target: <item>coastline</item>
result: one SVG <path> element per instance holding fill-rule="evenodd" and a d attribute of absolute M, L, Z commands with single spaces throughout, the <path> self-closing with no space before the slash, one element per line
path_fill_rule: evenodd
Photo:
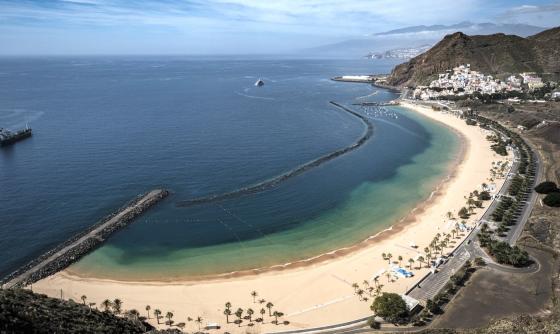
<path fill-rule="evenodd" d="M 47 278 L 34 285 L 34 290 L 53 296 L 59 296 L 60 289 L 75 299 L 84 294 L 99 304 L 106 298 L 121 298 L 125 303 L 124 307 L 142 310 L 146 304 L 193 317 L 201 314 L 205 319 L 223 323 L 223 305 L 226 300 L 243 307 L 251 306 L 250 291 L 257 290 L 261 296 L 277 305 L 291 323 L 288 327 L 275 327 L 269 324 L 255 326 L 255 328 L 296 329 L 350 320 L 369 315 L 369 306 L 353 294 L 352 283 L 370 279 L 380 269 L 388 267 L 387 262 L 381 259 L 381 252 L 390 252 L 395 256 L 402 255 L 405 260 L 422 250 L 437 231 L 444 231 L 446 223 L 442 216 L 448 211 L 456 212 L 464 203 L 462 197 L 488 178 L 490 162 L 498 159 L 489 149 L 489 145 L 478 127 L 468 127 L 465 122 L 447 114 L 433 112 L 404 102 L 403 106 L 444 124 L 460 135 L 462 151 L 454 162 L 450 164 L 450 171 L 444 179 L 438 183 L 431 195 L 390 228 L 380 232 L 353 246 L 340 249 L 309 259 L 272 267 L 225 274 L 217 277 L 193 280 L 166 282 L 119 281 L 79 277 L 67 270 Z M 411 279 L 400 279 L 390 284 L 382 277 L 380 281 L 386 285 L 383 291 L 403 292 L 423 275 L 428 269 L 414 270 L 416 277 Z M 417 251 L 407 246 L 412 239 L 419 247 Z M 237 326 L 226 327 L 231 332 L 239 332 Z M 189 300 L 187 305 L 183 299 Z"/>

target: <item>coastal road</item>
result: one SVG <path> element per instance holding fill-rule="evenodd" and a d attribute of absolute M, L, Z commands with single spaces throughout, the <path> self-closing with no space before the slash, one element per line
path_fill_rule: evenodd
<path fill-rule="evenodd" d="M 75 248 L 83 244 L 90 239 L 101 239 L 102 231 L 107 228 L 119 224 L 124 217 L 132 212 L 139 210 L 141 211 L 145 205 L 158 200 L 166 190 L 158 189 L 151 191 L 143 196 L 140 200 L 136 201 L 135 204 L 125 208 L 113 217 L 90 231 L 76 240 L 67 245 L 38 263 L 32 266 L 3 285 L 3 288 L 11 288 L 25 282 L 27 278 L 33 274 L 42 270 L 48 265 L 66 256 L 73 256 L 71 252 Z"/>

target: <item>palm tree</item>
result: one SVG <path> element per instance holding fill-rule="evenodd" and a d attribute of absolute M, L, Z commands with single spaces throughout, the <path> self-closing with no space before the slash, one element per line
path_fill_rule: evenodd
<path fill-rule="evenodd" d="M 265 299 L 260 299 L 258 300 L 259 304 L 263 304 L 267 302 L 266 301 Z"/>
<path fill-rule="evenodd" d="M 399 255 L 398 258 L 398 259 L 399 266 L 403 266 L 401 264 L 401 262 L 403 259 L 403 257 Z"/>
<path fill-rule="evenodd" d="M 385 260 L 387 259 L 387 254 L 386 253 L 382 253 L 382 257 L 384 261 Z"/>
<path fill-rule="evenodd" d="M 82 295 L 81 297 L 81 301 L 82 300 L 84 305 L 86 305 L 86 301 L 87 297 L 86 295 Z"/>
<path fill-rule="evenodd" d="M 409 268 L 412 269 L 413 269 L 413 265 L 415 261 L 415 260 L 411 258 L 410 257 L 408 261 L 409 263 Z"/>
<path fill-rule="evenodd" d="M 252 315 L 254 314 L 254 310 L 250 308 L 248 308 L 246 312 L 249 317 L 249 321 L 252 322 Z"/>
<path fill-rule="evenodd" d="M 166 314 L 166 318 L 168 319 L 168 323 L 167 321 L 168 326 L 171 326 L 172 325 L 172 321 L 171 319 L 173 318 L 174 314 L 172 312 L 168 311 Z"/>
<path fill-rule="evenodd" d="M 361 299 L 362 301 L 363 293 L 364 295 L 364 290 L 360 289 L 355 293 L 359 296 L 360 301 Z"/>
<path fill-rule="evenodd" d="M 230 309 L 232 305 L 230 302 L 226 302 L 225 305 L 226 309 Z"/>
<path fill-rule="evenodd" d="M 458 232 L 454 229 L 452 229 L 451 232 L 453 238 L 455 238 L 455 234 Z"/>
<path fill-rule="evenodd" d="M 375 290 L 375 296 L 380 296 L 382 291 L 382 286 L 380 285 L 378 285 Z"/>
<path fill-rule="evenodd" d="M 139 312 L 135 309 L 131 309 L 133 310 L 128 311 L 128 313 L 132 318 L 137 320 L 139 316 Z"/>
<path fill-rule="evenodd" d="M 283 316 L 284 314 L 282 312 L 276 311 L 273 314 L 273 315 L 275 318 L 275 323 L 278 324 L 278 318 Z"/>
<path fill-rule="evenodd" d="M 88 302 L 90 309 L 93 309 L 91 308 L 97 304 L 94 302 L 90 302 L 89 304 Z"/>
<path fill-rule="evenodd" d="M 266 308 L 267 308 L 269 312 L 269 316 L 272 316 L 271 311 L 271 310 L 274 305 L 273 303 L 269 302 L 266 304 Z"/>
<path fill-rule="evenodd" d="M 417 260 L 419 261 L 420 265 L 419 269 L 421 269 L 421 262 L 422 264 L 425 260 L 423 256 L 418 256 L 418 259 Z"/>
<path fill-rule="evenodd" d="M 121 313 L 122 307 L 122 301 L 120 299 L 116 298 L 113 302 L 113 307 L 114 313 L 119 314 Z"/>
<path fill-rule="evenodd" d="M 258 295 L 259 294 L 255 291 L 253 291 L 252 290 L 251 295 L 253 298 L 253 303 L 256 303 L 256 298 Z"/>
<path fill-rule="evenodd" d="M 387 254 L 387 258 L 389 262 L 390 265 L 390 259 L 392 258 L 392 254 L 390 253 Z"/>
<path fill-rule="evenodd" d="M 390 272 L 386 272 L 385 274 L 388 280 L 389 283 L 391 278 L 391 273 Z"/>
<path fill-rule="evenodd" d="M 223 313 L 225 316 L 226 314 L 226 321 L 229 325 L 229 317 L 232 313 L 230 309 L 225 309 Z"/>
<path fill-rule="evenodd" d="M 263 308 L 261 308 L 260 312 L 263 323 L 264 323 L 264 316 L 266 312 L 267 311 Z"/>
<path fill-rule="evenodd" d="M 239 326 L 239 328 L 242 321 L 243 309 L 239 308 L 238 308 L 236 312 L 235 311 L 235 315 L 239 318 L 235 321 Z"/>
<path fill-rule="evenodd" d="M 162 314 L 161 310 L 157 309 L 155 309 L 153 313 L 157 320 L 157 324 L 161 323 L 159 322 L 161 314 Z"/>
<path fill-rule="evenodd" d="M 101 304 L 105 311 L 106 312 L 108 312 L 110 309 L 112 305 L 112 302 L 110 300 L 106 299 L 101 303 Z"/>
<path fill-rule="evenodd" d="M 364 279 L 363 284 L 365 287 L 369 287 L 369 283 L 366 279 L 365 281 Z"/>
<path fill-rule="evenodd" d="M 448 213 L 447 211 L 447 215 L 448 219 L 452 219 L 453 218 L 453 214 L 450 210 Z"/>
<path fill-rule="evenodd" d="M 150 305 L 146 305 L 145 309 L 147 312 L 147 318 L 150 319 L 150 312 L 149 312 L 151 308 Z"/>
<path fill-rule="evenodd" d="M 379 285 L 379 276 L 375 276 L 374 279 L 374 283 L 376 287 Z"/>
<path fill-rule="evenodd" d="M 359 287 L 358 283 L 353 283 L 352 286 L 354 288 L 355 292 L 359 289 Z"/>
<path fill-rule="evenodd" d="M 200 327 L 203 321 L 203 318 L 199 316 L 198 316 L 196 320 L 195 321 L 198 325 L 199 330 L 200 332 Z"/>

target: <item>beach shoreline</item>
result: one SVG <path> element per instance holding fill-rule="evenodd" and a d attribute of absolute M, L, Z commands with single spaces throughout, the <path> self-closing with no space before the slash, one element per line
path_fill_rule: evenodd
<path fill-rule="evenodd" d="M 71 298 L 78 299 L 83 293 L 99 305 L 106 298 L 121 298 L 125 303 L 124 307 L 142 310 L 147 304 L 180 314 L 195 317 L 200 315 L 209 320 L 224 323 L 223 306 L 226 300 L 240 306 L 260 307 L 251 302 L 250 291 L 259 291 L 260 296 L 273 302 L 285 314 L 291 325 L 280 327 L 268 324 L 254 326 L 263 330 L 297 329 L 324 325 L 352 320 L 369 315 L 369 304 L 362 301 L 353 293 L 352 283 L 371 279 L 373 275 L 388 266 L 387 261 L 381 258 L 381 253 L 392 253 L 394 261 L 399 254 L 405 261 L 418 255 L 436 233 L 450 230 L 445 216 L 448 211 L 457 212 L 464 204 L 463 197 L 489 178 L 491 162 L 502 159 L 495 156 L 480 127 L 466 126 L 464 121 L 444 112 L 437 112 L 405 102 L 401 105 L 447 126 L 457 133 L 461 141 L 459 154 L 449 166 L 449 171 L 428 197 L 390 228 L 380 232 L 353 246 L 340 249 L 306 260 L 266 268 L 243 271 L 192 280 L 184 280 L 172 278 L 168 281 L 122 281 L 78 276 L 69 269 L 40 281 L 33 286 L 34 290 L 53 296 L 60 296 L 61 289 Z M 416 275 L 411 279 L 399 279 L 394 282 L 380 278 L 384 286 L 383 291 L 404 293 L 428 272 L 427 268 L 412 269 Z M 245 331 L 247 327 L 227 326 L 229 332 Z M 485 209 L 481 208 L 467 223 L 472 224 Z M 415 249 L 409 246 L 412 239 L 419 247 Z M 462 239 L 458 238 L 455 242 L 458 246 Z M 504 180 L 496 180 L 500 185 Z"/>

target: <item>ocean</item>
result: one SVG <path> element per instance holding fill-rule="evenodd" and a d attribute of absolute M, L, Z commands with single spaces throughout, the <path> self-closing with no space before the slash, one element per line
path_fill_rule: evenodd
<path fill-rule="evenodd" d="M 451 130 L 400 107 L 366 108 L 352 103 L 391 101 L 397 93 L 363 84 L 334 82 L 328 79 L 336 75 L 387 73 L 395 64 L 387 61 L 262 58 L 116 57 L 0 58 L 0 127 L 15 129 L 31 125 L 34 137 L 0 150 L 0 275 L 4 275 L 109 214 L 139 194 L 158 187 L 168 188 L 173 194 L 124 229 L 110 237 L 104 245 L 69 268 L 78 274 L 119 279 L 151 280 L 200 277 L 291 262 L 305 259 L 356 243 L 390 226 L 426 198 L 458 154 L 459 140 Z M 179 208 L 176 202 L 230 191 L 266 180 L 335 150 L 351 145 L 365 132 L 363 122 L 329 104 L 334 100 L 368 117 L 374 125 L 374 136 L 359 148 L 264 191 L 222 201 Z M 266 83 L 262 88 L 253 85 L 259 77 Z"/>

